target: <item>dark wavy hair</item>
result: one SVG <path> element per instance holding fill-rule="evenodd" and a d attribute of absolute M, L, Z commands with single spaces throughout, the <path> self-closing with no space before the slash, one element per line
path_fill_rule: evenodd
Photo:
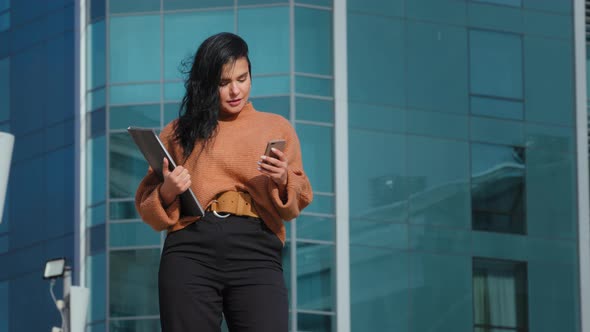
<path fill-rule="evenodd" d="M 176 125 L 174 136 L 176 141 L 182 146 L 185 159 L 191 154 L 197 142 L 201 141 L 206 144 L 215 134 L 218 122 L 218 117 L 220 105 L 218 90 L 224 65 L 235 61 L 243 57 L 248 61 L 248 67 L 251 75 L 251 65 L 248 55 L 248 47 L 245 41 L 235 34 L 224 32 L 209 37 L 201 44 L 196 53 L 184 84 L 186 91 L 179 110 L 179 118 Z"/>

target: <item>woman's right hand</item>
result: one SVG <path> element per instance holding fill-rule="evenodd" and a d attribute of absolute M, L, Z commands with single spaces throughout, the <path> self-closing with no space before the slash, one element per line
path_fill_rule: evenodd
<path fill-rule="evenodd" d="M 171 173 L 169 170 L 169 162 L 165 157 L 163 160 L 162 172 L 163 172 L 164 181 L 160 189 L 160 195 L 164 204 L 168 206 L 173 203 L 177 196 L 189 189 L 191 185 L 191 180 L 190 175 L 187 169 L 182 166 L 177 166 Z"/>

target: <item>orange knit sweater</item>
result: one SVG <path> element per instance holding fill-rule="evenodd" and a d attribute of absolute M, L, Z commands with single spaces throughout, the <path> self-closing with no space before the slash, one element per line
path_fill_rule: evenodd
<path fill-rule="evenodd" d="M 218 122 L 217 133 L 205 149 L 198 143 L 189 157 L 184 161 L 182 148 L 173 140 L 175 121 L 171 122 L 161 131 L 160 137 L 176 163 L 185 167 L 191 174 L 191 187 L 200 203 L 205 207 L 220 193 L 227 191 L 239 191 L 248 192 L 254 200 L 258 214 L 271 230 L 284 242 L 286 235 L 283 220 L 290 220 L 298 216 L 301 210 L 312 201 L 313 195 L 310 183 L 303 170 L 299 139 L 288 121 L 281 116 L 270 113 L 257 112 L 249 102 L 237 116 L 232 119 Z M 180 201 L 178 197 L 167 209 L 163 206 L 159 191 L 162 182 L 150 167 L 137 189 L 135 201 L 136 208 L 144 221 L 157 231 L 167 230 L 174 231 L 181 229 L 199 218 L 180 216 Z M 284 203 L 279 196 L 279 189 L 271 179 L 259 172 L 257 163 L 264 152 L 267 142 L 274 139 L 286 139 L 285 151 L 288 162 L 287 199 Z"/>

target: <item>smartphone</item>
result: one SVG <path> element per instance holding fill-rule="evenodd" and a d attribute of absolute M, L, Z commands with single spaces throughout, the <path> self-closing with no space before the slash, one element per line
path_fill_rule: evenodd
<path fill-rule="evenodd" d="M 281 151 L 285 151 L 284 150 L 286 142 L 284 139 L 275 139 L 277 140 L 272 140 L 267 143 L 266 149 L 264 155 L 268 156 L 275 157 L 275 156 L 271 149 L 273 148 L 277 149 Z"/>

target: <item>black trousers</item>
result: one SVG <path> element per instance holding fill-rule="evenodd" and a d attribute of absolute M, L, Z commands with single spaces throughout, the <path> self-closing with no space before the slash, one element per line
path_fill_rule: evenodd
<path fill-rule="evenodd" d="M 230 331 L 288 332 L 288 297 L 282 272 L 282 241 L 258 218 L 231 216 L 227 218 L 220 218 L 208 212 L 205 217 L 181 230 L 169 233 L 166 238 L 160 262 L 159 277 L 159 300 L 162 332 L 212 332 L 221 330 L 222 311 Z"/>

